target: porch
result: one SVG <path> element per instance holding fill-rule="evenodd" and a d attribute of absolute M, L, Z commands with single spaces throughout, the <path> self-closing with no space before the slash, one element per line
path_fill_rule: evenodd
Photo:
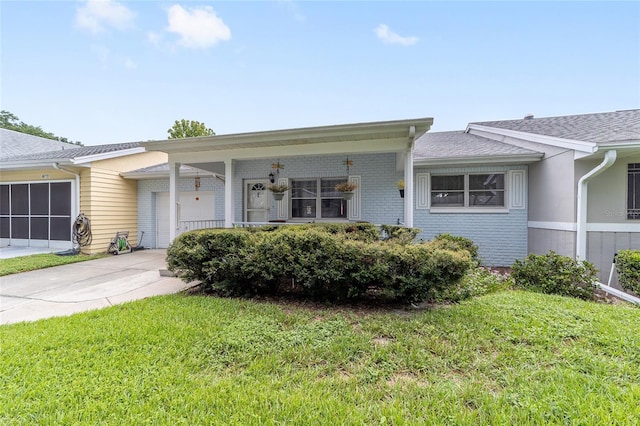
<path fill-rule="evenodd" d="M 350 222 L 364 221 L 372 223 L 413 225 L 413 168 L 412 155 L 415 139 L 430 129 L 432 118 L 344 125 L 160 141 L 143 142 L 146 150 L 167 152 L 169 161 L 168 222 L 169 242 L 183 231 L 205 228 L 324 222 Z M 189 166 L 217 176 L 216 206 L 211 208 L 209 217 L 193 219 L 182 217 L 181 187 L 185 188 L 185 180 L 193 179 L 194 188 L 198 188 L 197 177 L 183 177 L 180 172 L 180 166 Z M 357 188 L 352 199 L 345 201 L 334 185 L 344 181 L 355 183 Z M 287 185 L 289 189 L 283 199 L 277 201 L 267 188 L 272 183 Z M 406 196 L 401 199 L 396 183 L 404 179 Z"/>

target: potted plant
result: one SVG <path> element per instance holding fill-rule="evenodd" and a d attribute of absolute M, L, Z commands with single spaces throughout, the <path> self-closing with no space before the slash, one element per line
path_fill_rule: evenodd
<path fill-rule="evenodd" d="M 267 186 L 267 189 L 271 191 L 273 194 L 275 200 L 278 201 L 282 200 L 284 196 L 284 193 L 291 188 L 287 185 L 283 183 L 279 184 L 271 184 Z"/>
<path fill-rule="evenodd" d="M 335 190 L 343 193 L 343 199 L 348 200 L 349 200 L 353 197 L 354 191 L 357 187 L 357 184 L 356 184 L 352 182 L 345 181 L 340 183 L 335 186 Z"/>
<path fill-rule="evenodd" d="M 401 179 L 396 184 L 399 190 L 401 198 L 404 198 L 405 182 L 403 179 Z"/>

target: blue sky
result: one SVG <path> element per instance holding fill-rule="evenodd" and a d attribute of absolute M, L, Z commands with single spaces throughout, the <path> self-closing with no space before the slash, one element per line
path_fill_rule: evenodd
<path fill-rule="evenodd" d="M 538 117 L 640 108 L 640 2 L 379 2 L 239 1 L 213 2 L 191 1 L 1 1 L 1 25 L 0 106 L 26 122 L 87 145 L 166 138 L 174 119 L 200 120 L 220 134 L 301 127 L 425 117 L 434 117 L 433 131 L 464 129 L 468 122 L 520 118 L 529 112 Z"/>

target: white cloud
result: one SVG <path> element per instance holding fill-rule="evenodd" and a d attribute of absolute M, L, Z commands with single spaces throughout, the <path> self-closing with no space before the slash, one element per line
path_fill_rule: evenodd
<path fill-rule="evenodd" d="M 228 41 L 231 37 L 231 32 L 228 26 L 219 18 L 211 7 L 207 6 L 200 8 L 192 8 L 188 10 L 179 5 L 174 5 L 169 8 L 168 13 L 169 26 L 165 29 L 170 32 L 177 33 L 180 37 L 179 43 L 188 48 L 206 48 L 214 45 L 220 41 Z"/>
<path fill-rule="evenodd" d="M 125 58 L 124 61 L 124 67 L 128 69 L 135 69 L 137 68 L 137 64 L 132 60 L 129 58 Z"/>
<path fill-rule="evenodd" d="M 413 45 L 418 42 L 419 38 L 414 36 L 404 37 L 399 35 L 391 30 L 388 26 L 384 24 L 380 24 L 375 30 L 377 36 L 383 43 L 388 44 L 398 44 L 406 46 Z"/>
<path fill-rule="evenodd" d="M 148 31 L 146 34 L 147 40 L 151 43 L 155 45 L 158 45 L 162 39 L 162 35 L 156 32 L 152 31 Z"/>
<path fill-rule="evenodd" d="M 302 12 L 300 8 L 298 3 L 291 0 L 278 0 L 278 4 L 282 7 L 286 8 L 292 15 L 294 19 L 300 22 L 304 22 L 306 19 L 305 15 Z"/>
<path fill-rule="evenodd" d="M 86 29 L 95 34 L 99 33 L 110 27 L 122 30 L 132 26 L 135 13 L 122 4 L 111 0 L 88 0 L 84 6 L 77 9 L 76 18 L 76 25 L 81 28 Z"/>

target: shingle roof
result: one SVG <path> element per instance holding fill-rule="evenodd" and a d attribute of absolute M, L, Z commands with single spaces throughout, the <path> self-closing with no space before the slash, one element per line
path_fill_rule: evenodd
<path fill-rule="evenodd" d="M 555 137 L 588 142 L 601 143 L 636 141 L 640 140 L 640 109 L 600 113 L 550 117 L 470 123 L 484 126 Z"/>
<path fill-rule="evenodd" d="M 127 172 L 129 174 L 162 174 L 166 173 L 168 176 L 170 171 L 170 167 L 169 163 L 161 163 L 159 164 L 150 166 L 134 170 Z M 180 173 L 196 173 L 213 174 L 212 172 L 208 172 L 204 170 L 193 167 L 187 165 L 181 164 L 180 167 Z"/>
<path fill-rule="evenodd" d="M 0 161 L 32 161 L 72 159 L 82 157 L 102 154 L 135 148 L 140 146 L 138 142 L 134 142 L 130 143 L 124 143 L 100 145 L 80 147 L 75 146 L 75 148 L 62 150 L 43 152 L 39 152 L 3 158 Z"/>
<path fill-rule="evenodd" d="M 520 156 L 541 156 L 541 153 L 531 150 L 507 144 L 460 131 L 450 131 L 446 132 L 439 132 L 427 133 L 415 141 L 414 160 L 444 159 L 453 158 L 459 159 L 466 158 L 491 157 Z"/>
<path fill-rule="evenodd" d="M 5 158 L 35 153 L 66 150 L 78 148 L 78 145 L 66 143 L 54 140 L 2 128 L 0 128 L 0 158 Z"/>

